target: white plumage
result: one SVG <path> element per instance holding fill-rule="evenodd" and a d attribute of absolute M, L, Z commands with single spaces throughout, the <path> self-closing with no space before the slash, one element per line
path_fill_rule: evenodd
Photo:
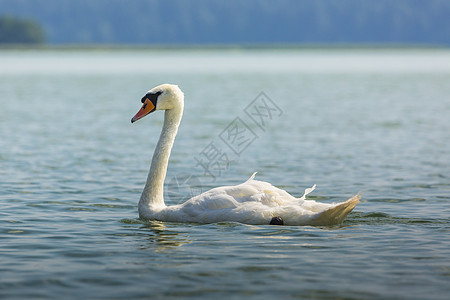
<path fill-rule="evenodd" d="M 314 190 L 315 186 L 306 190 L 302 197 L 296 198 L 285 191 L 275 187 L 269 183 L 255 180 L 255 172 L 246 182 L 233 186 L 217 187 L 192 198 L 182 204 L 170 206 L 165 205 L 163 197 L 163 188 L 167 170 L 168 161 L 182 115 L 184 104 L 184 95 L 176 85 L 164 84 L 151 89 L 142 99 L 143 106 L 133 118 L 132 123 L 156 110 L 165 110 L 164 123 L 160 138 L 154 153 L 147 181 L 139 202 L 139 218 L 164 221 L 181 222 L 211 223 L 226 221 L 231 221 L 249 224 L 269 224 L 274 216 L 282 219 L 285 225 L 331 225 L 341 223 L 359 202 L 360 196 L 356 195 L 344 202 L 336 204 L 327 204 L 305 199 L 306 195 Z"/>

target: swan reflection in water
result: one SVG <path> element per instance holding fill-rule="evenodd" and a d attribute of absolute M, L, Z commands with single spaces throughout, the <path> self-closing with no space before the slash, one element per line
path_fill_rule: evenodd
<path fill-rule="evenodd" d="M 145 242 L 140 247 L 140 249 L 152 249 L 156 252 L 166 252 L 187 244 L 192 242 L 187 233 L 179 232 L 173 230 L 169 230 L 167 226 L 163 222 L 157 221 L 145 221 L 140 231 L 142 236 L 146 236 Z"/>

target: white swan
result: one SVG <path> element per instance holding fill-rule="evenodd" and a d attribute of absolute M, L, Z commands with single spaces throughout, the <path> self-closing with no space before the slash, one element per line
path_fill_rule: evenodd
<path fill-rule="evenodd" d="M 156 110 L 165 110 L 165 114 L 163 128 L 153 156 L 147 180 L 139 202 L 139 218 L 144 219 L 177 222 L 211 223 L 225 221 L 232 221 L 249 224 L 304 225 L 331 225 L 341 223 L 345 218 L 359 202 L 360 196 L 356 195 L 344 202 L 336 204 L 326 204 L 304 199 L 306 195 L 314 190 L 315 186 L 305 190 L 303 197 L 295 198 L 285 191 L 275 187 L 269 183 L 255 180 L 255 172 L 246 182 L 233 186 L 217 187 L 192 198 L 182 204 L 170 206 L 166 206 L 163 197 L 163 191 L 169 158 L 182 116 L 184 105 L 184 95 L 177 85 L 164 84 L 151 89 L 142 99 L 143 106 L 132 119 L 132 123 Z"/>

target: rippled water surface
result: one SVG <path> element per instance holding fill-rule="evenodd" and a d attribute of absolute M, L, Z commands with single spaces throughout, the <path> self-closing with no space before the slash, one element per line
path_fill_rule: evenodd
<path fill-rule="evenodd" d="M 450 53 L 446 50 L 308 50 L 114 51 L 0 51 L 0 298 L 194 298 L 213 297 L 231 299 L 253 298 L 372 299 L 386 298 L 419 299 L 447 299 L 449 294 L 450 266 Z M 163 82 L 177 83 L 185 93 L 185 113 L 171 158 L 166 183 L 166 203 L 175 205 L 195 193 L 220 185 L 236 184 L 245 180 L 256 170 L 258 179 L 268 181 L 298 196 L 309 186 L 318 184 L 310 198 L 325 202 L 341 201 L 360 191 L 364 199 L 341 226 L 325 227 L 253 226 L 235 223 L 199 225 L 142 221 L 137 218 L 137 205 L 162 124 L 163 113 L 156 113 L 132 125 L 130 120 L 140 107 L 140 99 L 147 90 Z M 248 125 L 254 134 L 252 141 L 237 150 L 224 139 L 224 130 L 237 119 Z M 245 112 L 261 95 L 276 104 L 279 110 L 259 126 Z M 206 170 L 198 161 L 212 145 L 229 159 L 228 163 Z"/>

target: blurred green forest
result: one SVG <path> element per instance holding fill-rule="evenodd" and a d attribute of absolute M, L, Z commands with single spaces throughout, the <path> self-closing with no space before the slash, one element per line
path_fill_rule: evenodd
<path fill-rule="evenodd" d="M 450 46 L 450 0 L 269 0 L 197 0 L 193 1 L 177 0 L 0 0 L 0 14 L 35 20 L 44 28 L 48 43 L 53 44 L 229 44 L 378 44 L 438 45 Z"/>
<path fill-rule="evenodd" d="M 0 44 L 41 44 L 45 42 L 45 33 L 42 27 L 37 23 L 31 20 L 25 19 L 20 19 L 8 16 L 0 16 Z"/>

